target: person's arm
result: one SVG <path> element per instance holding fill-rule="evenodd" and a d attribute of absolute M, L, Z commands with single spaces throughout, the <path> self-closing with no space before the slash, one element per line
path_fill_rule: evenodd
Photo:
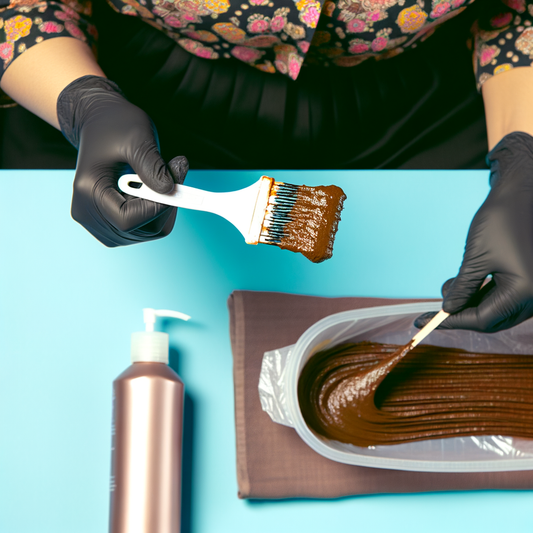
<path fill-rule="evenodd" d="M 510 70 L 492 77 L 485 82 L 482 87 L 482 92 L 485 109 L 489 151 L 493 149 L 504 136 L 516 131 L 524 132 L 533 136 L 533 67 L 522 67 Z"/>
<path fill-rule="evenodd" d="M 494 332 L 514 326 L 533 316 L 533 98 L 533 67 L 520 67 L 499 74 L 485 81 L 482 91 L 485 105 L 488 137 L 490 151 L 487 158 L 490 169 L 490 192 L 473 219 L 468 233 L 463 261 L 457 276 L 443 285 L 443 309 L 452 314 L 440 327 L 444 329 L 468 329 L 486 332 Z M 420 328 L 431 318 L 427 316 L 417 318 L 416 325 Z"/>
<path fill-rule="evenodd" d="M 174 224 L 177 209 L 136 198 L 125 197 L 118 189 L 117 180 L 123 174 L 133 171 L 151 188 L 162 193 L 172 190 L 175 182 L 182 183 L 188 169 L 187 159 L 178 157 L 167 166 L 160 155 L 156 128 L 144 111 L 129 102 L 114 83 L 106 79 L 91 50 L 85 42 L 69 37 L 55 37 L 33 46 L 15 58 L 3 74 L 0 86 L 11 98 L 61 131 L 79 151 L 74 183 L 71 213 L 73 218 L 106 246 L 114 247 L 157 239 L 169 234 Z"/>
<path fill-rule="evenodd" d="M 57 100 L 62 90 L 73 81 L 85 75 L 106 76 L 98 65 L 90 48 L 86 43 L 71 37 L 59 37 L 50 39 L 31 47 L 13 61 L 6 70 L 0 82 L 0 88 L 15 101 L 59 130 L 57 114 Z"/>

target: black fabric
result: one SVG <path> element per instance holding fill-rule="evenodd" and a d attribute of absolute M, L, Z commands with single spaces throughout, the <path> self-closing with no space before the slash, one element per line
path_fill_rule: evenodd
<path fill-rule="evenodd" d="M 486 142 L 482 99 L 476 91 L 470 54 L 465 44 L 470 20 L 464 13 L 446 24 L 416 49 L 387 60 L 366 62 L 354 68 L 304 68 L 296 82 L 278 75 L 265 74 L 235 60 L 207 60 L 192 56 L 159 31 L 138 19 L 117 14 L 101 0 L 96 0 L 94 20 L 100 32 L 99 62 L 109 78 L 116 82 L 130 100 L 147 112 L 158 128 L 163 157 L 168 161 L 177 155 L 186 155 L 192 168 L 355 168 L 485 168 Z M 3 139 L 0 166 L 4 168 L 74 168 L 75 154 L 50 127 L 33 118 L 28 121 L 27 113 L 19 107 L 2 111 Z M 33 131 L 26 132 L 29 122 Z"/>

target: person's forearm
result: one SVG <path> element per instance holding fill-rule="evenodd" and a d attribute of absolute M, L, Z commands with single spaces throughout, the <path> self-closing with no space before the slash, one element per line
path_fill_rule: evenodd
<path fill-rule="evenodd" d="M 43 42 L 30 48 L 22 54 L 9 66 L 4 74 L 0 83 L 1 89 L 17 102 L 55 127 L 59 129 L 56 107 L 58 97 L 62 90 L 73 81 L 85 75 L 105 76 L 88 45 L 80 40 L 68 37 L 57 37 Z"/>
<path fill-rule="evenodd" d="M 494 76 L 483 84 L 482 93 L 484 102 L 488 137 L 489 151 L 507 134 L 517 131 L 521 131 L 533 135 L 533 67 L 519 67 Z"/>

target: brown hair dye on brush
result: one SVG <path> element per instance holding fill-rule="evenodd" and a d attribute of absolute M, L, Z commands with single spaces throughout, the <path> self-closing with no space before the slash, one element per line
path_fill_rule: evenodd
<path fill-rule="evenodd" d="M 270 194 L 269 205 L 267 209 L 268 214 L 265 219 L 260 242 L 267 244 L 274 244 L 283 249 L 301 253 L 314 263 L 319 263 L 332 257 L 333 247 L 342 209 L 346 196 L 342 189 L 334 185 L 311 187 L 304 185 L 297 186 L 280 182 L 274 182 Z"/>

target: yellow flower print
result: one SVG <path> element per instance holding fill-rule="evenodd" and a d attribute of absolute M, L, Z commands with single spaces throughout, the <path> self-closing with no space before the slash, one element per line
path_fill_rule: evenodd
<path fill-rule="evenodd" d="M 28 35 L 30 31 L 32 25 L 32 21 L 30 18 L 20 15 L 15 16 L 5 21 L 5 25 L 6 39 L 13 42 L 19 39 Z"/>
<path fill-rule="evenodd" d="M 153 13 L 146 8 L 145 7 L 135 0 L 123 0 L 123 2 L 131 7 L 138 13 L 139 13 L 141 17 L 146 18 L 153 19 L 154 17 Z"/>
<path fill-rule="evenodd" d="M 499 65 L 497 67 L 496 66 L 493 72 L 494 75 L 499 74 L 506 71 L 511 70 L 513 67 L 513 65 L 508 63 Z"/>
<path fill-rule="evenodd" d="M 227 0 L 206 0 L 205 3 L 206 8 L 212 12 L 217 14 L 221 14 L 227 12 L 230 7 L 230 2 Z"/>
<path fill-rule="evenodd" d="M 288 36 L 295 40 L 301 39 L 305 38 L 306 33 L 304 27 L 288 22 L 283 29 L 283 30 Z"/>
<path fill-rule="evenodd" d="M 428 14 L 424 11 L 416 4 L 414 6 L 407 8 L 403 9 L 399 14 L 396 22 L 401 29 L 403 33 L 413 33 L 419 30 L 424 24 L 428 16 Z"/>
<path fill-rule="evenodd" d="M 264 63 L 253 65 L 254 66 L 258 69 L 264 72 L 271 73 L 275 73 L 276 71 L 275 67 L 274 66 L 271 61 L 267 60 Z"/>
<path fill-rule="evenodd" d="M 241 29 L 230 23 L 215 23 L 212 28 L 213 30 L 227 41 L 231 43 L 239 43 L 244 40 L 246 36 L 246 32 Z"/>
<path fill-rule="evenodd" d="M 296 2 L 296 6 L 299 12 L 305 9 L 307 5 L 315 3 L 314 0 L 299 0 Z"/>

